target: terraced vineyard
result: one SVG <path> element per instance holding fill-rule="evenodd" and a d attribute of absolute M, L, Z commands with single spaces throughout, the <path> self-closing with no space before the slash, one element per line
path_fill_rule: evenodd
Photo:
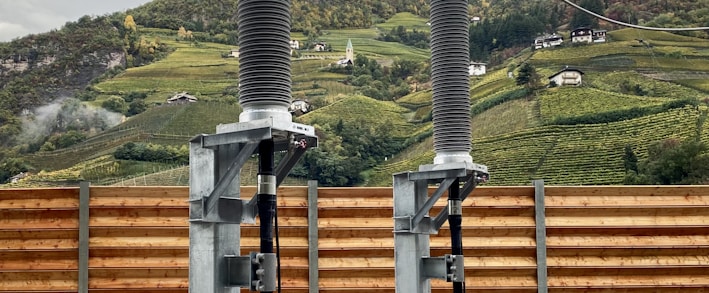
<path fill-rule="evenodd" d="M 350 96 L 336 102 L 323 108 L 318 111 L 311 112 L 298 118 L 300 122 L 311 125 L 336 125 L 340 120 L 355 123 L 362 123 L 368 127 L 376 127 L 384 125 L 393 129 L 392 134 L 399 138 L 405 138 L 415 131 L 417 126 L 409 121 L 406 117 L 408 110 L 400 106 L 393 102 L 378 101 L 364 96 Z"/>
<path fill-rule="evenodd" d="M 402 12 L 404 13 L 399 13 L 393 16 L 385 22 L 376 25 L 376 27 L 380 29 L 385 31 L 389 31 L 399 26 L 403 26 L 409 30 L 415 29 L 421 31 L 430 31 L 430 26 L 427 24 L 428 20 L 427 18 L 421 17 L 408 12 Z"/>
<path fill-rule="evenodd" d="M 56 170 L 68 168 L 85 160 L 111 154 L 115 148 L 128 142 L 146 142 L 177 145 L 186 145 L 190 137 L 200 133 L 214 133 L 217 124 L 237 122 L 240 111 L 238 104 L 229 104 L 214 102 L 199 102 L 194 104 L 180 105 L 174 105 L 151 108 L 148 112 L 135 116 L 119 126 L 92 137 L 74 146 L 49 152 L 39 152 L 26 157 L 32 166 L 41 166 L 45 170 Z"/>
<path fill-rule="evenodd" d="M 432 104 L 432 91 L 429 90 L 425 91 L 421 91 L 409 94 L 396 100 L 396 103 L 405 107 L 412 109 L 416 109 L 421 107 L 428 106 Z"/>
<path fill-rule="evenodd" d="M 587 72 L 585 76 L 585 84 L 591 87 L 608 92 L 622 92 L 624 87 L 633 87 L 637 86 L 641 91 L 645 92 L 645 96 L 653 97 L 676 98 L 694 98 L 698 99 L 703 98 L 706 94 L 698 90 L 686 86 L 682 86 L 682 80 L 672 82 L 647 78 L 645 75 L 632 71 L 623 71 L 620 70 L 611 72 Z M 632 89 L 626 88 L 627 91 Z"/>
<path fill-rule="evenodd" d="M 583 90 L 573 87 L 549 88 L 538 96 L 540 104 L 540 114 L 544 122 L 551 122 L 558 118 L 573 117 L 588 114 L 633 108 L 660 105 L 668 101 L 666 98 L 655 98 L 627 95 L 587 88 Z"/>
<path fill-rule="evenodd" d="M 700 108 L 686 107 L 630 120 L 605 124 L 566 126 L 549 126 L 534 128 L 503 135 L 473 139 L 473 154 L 474 161 L 489 166 L 492 179 L 488 185 L 526 185 L 533 179 L 543 179 L 550 184 L 622 184 L 625 172 L 622 157 L 625 145 L 631 145 L 640 159 L 646 155 L 647 147 L 651 142 L 673 137 L 686 138 L 696 133 L 697 121 L 701 114 Z M 370 185 L 391 184 L 391 174 L 409 170 L 416 170 L 420 164 L 430 164 L 434 156 L 434 151 L 430 150 L 377 167 L 371 174 Z M 703 137 L 707 139 L 709 135 L 704 133 Z M 704 132 L 709 128 L 704 124 Z"/>
<path fill-rule="evenodd" d="M 99 83 L 96 87 L 99 91 L 108 95 L 138 91 L 149 93 L 147 102 L 156 103 L 164 103 L 166 99 L 179 92 L 188 91 L 200 98 L 208 96 L 217 96 L 222 94 L 225 88 L 236 85 L 238 77 L 238 60 L 234 58 L 222 58 L 220 54 L 228 52 L 232 46 L 208 43 L 195 46 L 187 42 L 172 42 L 167 43 L 177 49 L 166 58 L 150 65 L 128 69 L 126 72 L 112 79 Z M 97 102 L 101 101 L 103 97 L 98 97 Z"/>

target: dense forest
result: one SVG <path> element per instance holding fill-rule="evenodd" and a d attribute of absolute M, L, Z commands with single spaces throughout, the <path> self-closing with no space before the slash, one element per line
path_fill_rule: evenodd
<path fill-rule="evenodd" d="M 508 0 L 495 1 L 469 0 L 469 15 L 480 17 L 481 22 L 471 26 L 471 59 L 499 63 L 528 45 L 532 38 L 538 35 L 581 26 L 601 27 L 607 29 L 614 29 L 618 27 L 601 21 L 577 10 L 560 1 L 548 1 L 534 0 L 530 1 Z M 361 1 L 331 0 L 293 0 L 291 6 L 293 31 L 302 33 L 315 40 L 326 29 L 365 28 L 384 21 L 399 12 L 409 12 L 424 17 L 429 15 L 428 2 L 423 0 Z M 205 33 L 198 35 L 199 40 L 236 44 L 239 38 L 236 30 L 237 0 L 205 1 L 198 3 L 193 0 L 156 0 L 141 7 L 129 11 L 142 26 L 175 29 L 182 27 L 188 30 Z M 575 2 L 596 13 L 629 23 L 669 27 L 702 26 L 709 22 L 709 8 L 699 8 L 708 6 L 709 0 L 697 0 L 677 2 L 664 0 L 643 1 L 595 0 L 581 0 Z M 391 32 L 385 32 L 385 38 L 421 48 L 427 41 L 416 36 L 415 41 L 405 38 L 398 38 Z M 686 32 L 685 34 L 707 38 L 706 32 Z"/>

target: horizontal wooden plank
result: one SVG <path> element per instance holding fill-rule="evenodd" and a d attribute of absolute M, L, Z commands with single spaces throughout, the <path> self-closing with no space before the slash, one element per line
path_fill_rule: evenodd
<path fill-rule="evenodd" d="M 394 238 L 320 238 L 318 244 L 320 249 L 327 250 L 343 250 L 363 248 L 392 248 L 394 243 Z M 535 241 L 533 237 L 484 237 L 464 236 L 463 241 L 466 247 L 494 247 L 498 248 L 511 247 L 521 248 L 528 247 L 534 247 Z M 431 243 L 432 248 L 443 247 L 450 247 L 450 238 L 432 238 Z"/>
<path fill-rule="evenodd" d="M 337 271 L 324 271 L 320 272 L 320 288 L 360 288 L 363 290 L 374 287 L 394 287 L 394 270 L 363 270 Z M 536 286 L 536 269 L 525 269 L 523 270 L 466 270 L 466 286 L 481 287 L 527 287 Z M 441 280 L 431 280 L 431 285 L 435 287 L 444 287 L 451 288 L 451 284 Z"/>
<path fill-rule="evenodd" d="M 29 230 L 42 229 L 46 230 L 57 229 L 78 229 L 78 210 L 0 210 L 0 230 Z"/>
<path fill-rule="evenodd" d="M 709 220 L 709 208 L 688 208 L 684 207 L 672 208 L 662 207 L 664 208 L 632 209 L 615 208 L 603 209 L 588 209 L 582 208 L 554 209 L 546 211 L 546 223 L 548 228 L 561 227 L 582 227 L 587 226 L 610 227 L 633 227 L 642 226 L 655 227 L 659 226 L 686 227 L 705 227 Z"/>
<path fill-rule="evenodd" d="M 709 255 L 664 256 L 655 256 L 651 255 L 641 256 L 611 256 L 601 255 L 599 256 L 576 256 L 554 257 L 548 257 L 547 262 L 549 267 L 579 268 L 580 267 L 607 268 L 619 267 L 636 268 L 651 268 L 674 267 L 703 267 L 709 270 Z M 466 265 L 468 258 L 466 257 Z"/>
<path fill-rule="evenodd" d="M 464 216 L 462 220 L 462 224 L 464 228 L 501 227 L 535 227 L 534 218 L 525 216 Z M 391 216 L 386 218 L 372 217 L 359 217 L 321 218 L 318 219 L 318 225 L 322 228 L 382 228 L 393 229 L 393 220 Z"/>
<path fill-rule="evenodd" d="M 676 248 L 709 247 L 709 235 L 650 236 L 630 236 L 626 235 L 612 236 L 548 236 L 546 245 L 550 248 Z"/>
<path fill-rule="evenodd" d="M 109 257 L 111 256 L 99 257 L 89 257 L 89 266 L 92 268 L 148 268 L 152 269 L 159 268 L 180 268 L 185 269 L 189 267 L 189 257 L 187 256 L 178 257 L 170 256 L 159 256 L 146 255 L 142 256 L 135 256 L 131 257 L 127 256 Z"/>
<path fill-rule="evenodd" d="M 5 239 L 40 239 L 77 238 L 78 236 L 78 229 L 54 230 L 55 229 L 45 230 L 23 229 L 18 229 L 14 230 L 0 230 L 0 240 Z"/>
<path fill-rule="evenodd" d="M 638 257 L 636 256 L 669 257 L 696 256 L 709 256 L 709 248 L 692 247 L 686 248 L 589 248 L 579 247 L 577 248 L 553 248 L 547 249 L 547 255 L 550 257 L 594 257 L 598 256 L 607 257 Z"/>
<path fill-rule="evenodd" d="M 28 193 L 0 194 L 0 209 L 5 210 L 30 210 L 34 209 L 47 210 L 65 210 L 78 209 L 79 203 L 78 191 L 70 190 L 64 190 L 64 192 L 57 190 L 47 190 L 40 193 Z"/>
<path fill-rule="evenodd" d="M 545 196 L 545 207 L 548 209 L 582 207 L 590 208 L 594 207 L 599 208 L 610 208 L 615 207 L 638 208 L 667 207 L 709 207 L 709 195 L 703 194 L 701 195 L 690 195 L 686 196 L 668 195 L 646 195 L 624 196 L 565 195 L 553 196 Z"/>
<path fill-rule="evenodd" d="M 531 258 L 536 256 L 535 246 L 527 247 L 509 246 L 505 247 L 495 246 L 473 246 L 468 243 L 464 242 L 464 255 L 467 257 L 501 257 L 524 258 Z M 319 256 L 321 259 L 326 258 L 341 258 L 351 257 L 355 258 L 362 257 L 394 258 L 394 251 L 393 247 L 388 247 L 374 248 L 366 247 L 350 247 L 345 250 L 334 248 L 324 248 L 319 251 Z M 452 251 L 450 247 L 435 246 L 430 248 L 430 255 L 441 255 L 448 254 Z"/>
<path fill-rule="evenodd" d="M 75 291 L 78 287 L 77 281 L 78 279 L 78 273 L 69 271 L 32 271 L 30 272 L 6 272 L 0 273 L 0 291 L 20 291 L 24 292 L 33 291 L 64 291 L 71 290 Z"/>
<path fill-rule="evenodd" d="M 26 250 L 36 251 L 41 250 L 72 250 L 78 248 L 78 230 L 32 230 L 28 231 L 18 230 L 13 231 L 0 231 L 0 251 L 5 250 L 5 251 Z"/>
<path fill-rule="evenodd" d="M 76 270 L 78 266 L 77 254 L 76 250 L 35 251 L 14 251 L 0 250 L 0 272 L 18 271 L 45 270 Z"/>
<path fill-rule="evenodd" d="M 119 197 L 142 198 L 183 198 L 186 202 L 189 198 L 189 188 L 184 186 L 177 187 L 171 186 L 150 186 L 146 187 L 138 186 L 129 186 L 125 187 L 121 186 L 91 186 L 89 191 L 91 199 Z"/>
<path fill-rule="evenodd" d="M 145 289 L 141 288 L 137 289 L 102 289 L 92 288 L 90 292 L 111 293 L 189 293 L 187 288 L 155 288 Z M 247 290 L 245 293 L 249 291 Z"/>
<path fill-rule="evenodd" d="M 321 187 L 318 190 L 318 198 L 357 197 L 370 197 L 393 198 L 393 187 L 345 187 L 341 188 Z M 482 186 L 476 188 L 470 196 L 488 196 L 493 195 L 503 197 L 509 196 L 513 197 L 522 196 L 534 196 L 534 188 L 530 186 L 510 187 L 500 187 Z M 432 187 L 428 189 L 430 195 L 432 193 L 438 188 Z"/>
<path fill-rule="evenodd" d="M 33 251 L 56 250 L 75 250 L 78 246 L 78 239 L 49 239 L 46 238 L 42 239 L 8 239 L 0 241 L 0 249 L 8 251 L 23 250 Z"/>
<path fill-rule="evenodd" d="M 319 199 L 325 198 L 352 197 L 365 197 L 370 198 L 374 197 L 387 198 L 393 198 L 393 189 L 390 187 L 360 187 L 356 188 L 348 187 L 319 187 L 317 190 Z"/>
<path fill-rule="evenodd" d="M 79 187 L 69 187 L 67 188 L 42 188 L 20 189 L 0 189 L 0 201 L 7 199 L 21 199 L 61 197 L 71 198 L 75 197 L 78 198 L 79 192 Z"/>
<path fill-rule="evenodd" d="M 695 276 L 697 275 L 666 275 L 662 276 L 654 275 L 644 276 L 640 275 L 626 276 L 615 276 L 611 275 L 599 276 L 575 276 L 571 277 L 563 276 L 554 276 L 550 275 L 548 283 L 550 287 L 567 288 L 605 288 L 644 287 L 650 290 L 660 287 L 673 287 L 677 288 L 692 287 L 709 287 L 709 275 Z"/>
<path fill-rule="evenodd" d="M 164 248 L 166 249 L 185 248 L 189 247 L 189 237 L 91 237 L 89 241 L 89 245 L 91 249 L 117 249 L 119 248 L 126 249 L 145 248 L 150 247 L 156 249 L 160 249 Z"/>
<path fill-rule="evenodd" d="M 184 268 L 174 269 L 116 269 L 90 268 L 89 273 L 89 288 L 112 288 L 119 289 L 123 288 L 128 289 L 151 288 L 187 288 L 188 282 L 188 269 Z"/>
<path fill-rule="evenodd" d="M 182 227 L 188 227 L 189 210 L 186 208 L 132 208 L 130 209 L 92 209 L 89 218 L 89 225 L 92 227 Z"/>
<path fill-rule="evenodd" d="M 340 258 L 319 258 L 319 266 L 320 270 L 341 270 L 364 269 L 389 269 L 395 266 L 394 257 L 387 258 L 383 257 L 342 257 Z M 536 268 L 536 259 L 533 257 L 485 257 L 465 255 L 465 264 L 466 270 L 471 269 L 485 269 L 524 268 Z"/>
<path fill-rule="evenodd" d="M 189 193 L 189 189 L 184 187 L 92 187 L 90 194 L 90 207 L 97 207 L 188 207 Z M 278 206 L 303 207 L 307 207 L 307 187 L 283 187 L 278 189 L 277 194 Z M 255 187 L 242 187 L 241 195 L 242 199 L 249 200 L 256 191 Z"/>
<path fill-rule="evenodd" d="M 282 249 L 289 247 L 308 247 L 308 238 L 302 236 L 300 237 L 280 237 L 280 241 Z M 251 246 L 258 247 L 260 244 L 260 239 L 255 237 L 249 238 L 241 238 L 241 246 Z"/>
<path fill-rule="evenodd" d="M 706 197 L 709 192 L 709 186 L 682 186 L 674 185 L 672 186 L 545 186 L 545 197 L 570 196 L 609 197 L 632 197 L 639 196 L 643 197 L 668 196 L 680 198 L 685 197 Z"/>
<path fill-rule="evenodd" d="M 672 287 L 654 287 L 649 290 L 648 288 L 620 288 L 616 287 L 608 288 L 573 288 L 563 287 L 549 288 L 549 292 L 558 293 L 645 293 L 649 292 L 658 293 L 705 293 L 707 292 L 706 288 L 698 287 L 693 288 L 689 287 L 681 287 L 681 283 L 676 286 Z"/>
<path fill-rule="evenodd" d="M 318 208 L 323 209 L 352 208 L 378 208 L 393 207 L 393 197 L 326 197 L 318 199 Z M 463 207 L 497 207 L 501 208 L 518 207 L 530 207 L 534 206 L 534 196 L 511 196 L 489 195 L 480 195 L 474 193 L 463 202 Z M 440 207 L 446 205 L 446 196 L 442 196 L 440 200 L 436 202 L 436 206 Z"/>

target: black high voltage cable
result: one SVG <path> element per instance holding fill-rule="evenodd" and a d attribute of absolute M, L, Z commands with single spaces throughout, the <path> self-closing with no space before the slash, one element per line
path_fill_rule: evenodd
<path fill-rule="evenodd" d="M 604 16 L 597 14 L 582 7 L 574 3 L 569 0 L 561 0 L 564 2 L 580 10 L 597 18 L 616 24 L 620 25 L 639 29 L 659 31 L 688 31 L 709 30 L 709 27 L 700 27 L 678 28 L 671 28 L 651 27 L 632 24 L 623 22 L 608 18 Z"/>

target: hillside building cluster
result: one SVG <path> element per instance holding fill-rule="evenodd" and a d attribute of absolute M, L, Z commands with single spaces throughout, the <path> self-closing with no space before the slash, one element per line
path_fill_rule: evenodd
<path fill-rule="evenodd" d="M 606 42 L 607 30 L 598 30 L 587 27 L 579 27 L 570 32 L 571 43 L 599 43 Z M 562 36 L 558 34 L 548 34 L 546 35 L 540 36 L 534 39 L 533 46 L 534 49 L 540 49 L 560 46 L 565 42 Z"/>

